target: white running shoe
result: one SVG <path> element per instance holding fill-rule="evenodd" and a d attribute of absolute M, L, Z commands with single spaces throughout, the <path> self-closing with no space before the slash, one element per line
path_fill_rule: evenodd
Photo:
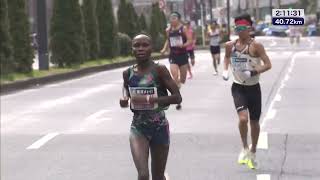
<path fill-rule="evenodd" d="M 242 149 L 242 150 L 239 155 L 238 159 L 238 163 L 241 164 L 246 164 L 248 161 L 248 157 L 249 149 L 246 148 Z"/>
<path fill-rule="evenodd" d="M 213 73 L 214 76 L 217 76 L 218 74 L 217 70 L 216 72 L 215 70 Z"/>

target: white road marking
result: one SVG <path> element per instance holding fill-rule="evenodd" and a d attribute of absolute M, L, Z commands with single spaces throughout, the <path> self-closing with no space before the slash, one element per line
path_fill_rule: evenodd
<path fill-rule="evenodd" d="M 47 109 L 60 105 L 68 104 L 73 102 L 77 100 L 85 98 L 93 94 L 103 91 L 107 90 L 115 86 L 116 85 L 111 84 L 107 84 L 105 85 L 101 85 L 94 88 L 91 88 L 80 93 L 66 97 L 59 98 L 55 100 L 51 100 L 46 102 L 44 102 L 38 105 L 38 108 L 43 109 Z"/>
<path fill-rule="evenodd" d="M 312 48 L 314 46 L 315 42 L 308 38 L 307 40 L 309 43 L 310 44 L 310 48 Z"/>
<path fill-rule="evenodd" d="M 277 45 L 277 43 L 273 38 L 272 40 L 271 38 L 272 44 L 269 45 L 272 47 Z"/>
<path fill-rule="evenodd" d="M 119 108 L 117 107 L 113 107 L 115 108 L 107 109 L 100 110 L 94 113 L 89 116 L 82 122 L 80 124 L 73 127 L 69 130 L 65 132 L 70 133 L 79 133 L 90 130 L 91 129 L 95 127 L 98 127 L 98 125 L 104 122 L 110 121 L 113 119 L 111 118 L 106 116 L 105 114 L 113 111 Z"/>
<path fill-rule="evenodd" d="M 291 59 L 289 67 L 284 79 L 282 79 L 280 86 L 277 90 L 275 97 L 273 99 L 270 104 L 267 112 L 266 115 L 261 124 L 261 128 L 263 129 L 267 121 L 274 118 L 276 114 L 277 110 L 274 107 L 275 102 L 281 100 L 280 91 L 281 89 L 285 87 L 285 83 L 290 79 L 290 74 L 292 71 L 295 64 L 295 60 L 297 56 L 300 53 L 295 53 Z"/>
<path fill-rule="evenodd" d="M 268 119 L 269 121 L 269 119 L 273 119 L 275 117 L 277 110 L 273 109 L 270 109 L 267 113 L 267 114 L 264 119 L 264 121 Z M 273 107 L 273 104 L 272 105 Z"/>
<path fill-rule="evenodd" d="M 280 90 L 284 88 L 285 87 L 285 83 L 282 83 L 279 88 Z"/>
<path fill-rule="evenodd" d="M 286 81 L 288 81 L 290 77 L 288 74 L 287 74 L 284 79 Z"/>
<path fill-rule="evenodd" d="M 50 133 L 48 134 L 37 141 L 33 143 L 33 144 L 26 148 L 29 149 L 38 149 L 46 143 L 58 135 L 60 134 L 58 133 Z"/>
<path fill-rule="evenodd" d="M 259 138 L 257 146 L 258 149 L 268 149 L 268 136 L 267 132 L 261 132 L 259 136 Z"/>
<path fill-rule="evenodd" d="M 106 113 L 112 111 L 110 110 L 101 110 L 99 111 L 95 113 L 94 113 L 86 118 L 86 120 L 91 121 L 89 120 L 94 120 L 98 118 L 102 115 Z"/>
<path fill-rule="evenodd" d="M 16 114 L 10 116 L 11 118 L 9 119 L 1 120 L 1 123 L 5 123 L 2 121 L 8 122 L 19 118 L 27 114 L 33 113 L 32 114 L 40 112 L 44 110 L 48 109 L 61 105 L 69 104 L 74 102 L 74 101 L 82 99 L 87 97 L 93 94 L 108 90 L 117 85 L 113 84 L 104 84 L 106 85 L 101 85 L 94 88 L 91 88 L 87 90 L 85 90 L 79 93 L 69 96 L 65 96 L 57 99 L 45 101 L 41 103 L 34 106 L 28 107 L 27 108 L 29 109 Z"/>
<path fill-rule="evenodd" d="M 258 174 L 257 176 L 257 180 L 270 180 L 271 178 L 272 177 L 268 174 Z"/>
<path fill-rule="evenodd" d="M 280 94 L 276 94 L 275 98 L 275 102 L 276 100 L 277 102 L 281 101 L 282 98 Z"/>

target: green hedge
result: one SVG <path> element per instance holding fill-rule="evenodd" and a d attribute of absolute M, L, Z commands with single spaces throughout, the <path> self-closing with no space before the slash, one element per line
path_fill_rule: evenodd
<path fill-rule="evenodd" d="M 131 54 L 131 38 L 126 34 L 122 33 L 118 33 L 117 36 L 118 45 L 119 51 L 119 55 L 123 56 L 127 56 Z"/>

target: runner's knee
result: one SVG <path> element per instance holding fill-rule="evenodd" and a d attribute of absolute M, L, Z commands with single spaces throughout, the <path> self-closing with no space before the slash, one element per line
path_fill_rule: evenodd
<path fill-rule="evenodd" d="M 138 180 L 149 180 L 149 174 L 148 170 L 138 170 Z"/>
<path fill-rule="evenodd" d="M 244 115 L 239 115 L 239 123 L 243 124 L 247 124 L 248 122 L 248 117 Z"/>

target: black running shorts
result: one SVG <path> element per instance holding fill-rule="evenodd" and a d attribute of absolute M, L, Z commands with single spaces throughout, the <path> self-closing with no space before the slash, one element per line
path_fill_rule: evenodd
<path fill-rule="evenodd" d="M 233 97 L 236 110 L 239 112 L 243 110 L 248 110 L 250 115 L 250 120 L 259 121 L 261 114 L 261 92 L 260 85 L 259 83 L 255 85 L 250 86 L 240 85 L 242 84 L 233 83 L 232 88 L 232 95 Z"/>
<path fill-rule="evenodd" d="M 211 54 L 220 54 L 220 46 L 210 46 L 210 50 Z"/>
<path fill-rule="evenodd" d="M 187 53 L 182 53 L 184 54 L 172 54 L 169 56 L 169 60 L 170 64 L 175 64 L 179 66 L 179 67 L 185 65 L 189 63 L 188 58 L 188 57 Z"/>

